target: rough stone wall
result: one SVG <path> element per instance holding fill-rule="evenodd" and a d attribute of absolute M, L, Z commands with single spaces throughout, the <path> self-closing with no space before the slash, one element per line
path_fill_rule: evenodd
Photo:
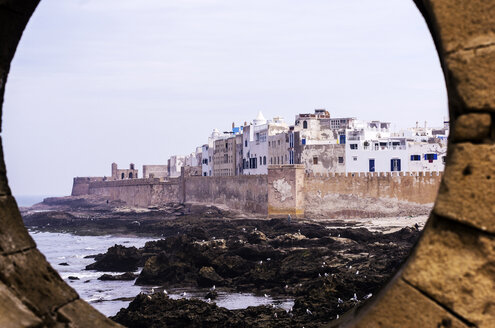
<path fill-rule="evenodd" d="M 442 172 L 400 172 L 401 174 L 393 173 L 348 173 L 324 175 L 307 175 L 305 181 L 305 186 L 304 191 L 307 195 L 316 196 L 323 202 L 326 195 L 331 194 L 354 195 L 364 197 L 389 198 L 421 204 L 434 203 L 442 177 Z M 319 206 L 315 203 L 310 203 L 305 206 Z"/>
<path fill-rule="evenodd" d="M 256 213 L 266 215 L 267 211 L 267 175 L 252 175 L 250 176 L 210 177 L 193 176 L 184 178 L 184 193 L 186 202 L 194 202 L 208 204 L 224 205 L 233 209 L 245 211 L 249 213 Z"/>
<path fill-rule="evenodd" d="M 168 165 L 143 165 L 143 177 L 141 177 L 145 179 L 150 178 L 164 178 L 168 177 Z"/>
<path fill-rule="evenodd" d="M 307 173 L 319 174 L 336 173 L 345 173 L 345 144 L 313 144 L 311 145 L 304 145 L 301 147 L 302 151 L 300 155 L 300 163 L 305 165 Z M 342 157 L 342 163 L 339 163 L 338 157 Z M 314 164 L 314 158 L 317 157 L 317 164 Z"/>
<path fill-rule="evenodd" d="M 295 217 L 304 217 L 304 201 L 305 197 L 304 192 L 304 180 L 305 176 L 304 171 L 304 165 L 270 165 L 268 169 L 268 179 L 267 183 L 268 187 L 268 216 L 271 217 L 291 215 Z"/>
<path fill-rule="evenodd" d="M 134 179 L 132 180 L 125 180 L 94 182 L 90 183 L 89 190 L 89 194 L 93 195 L 97 195 L 108 198 L 112 200 L 120 200 L 124 201 L 131 206 L 143 207 L 170 202 L 180 202 L 180 186 L 179 181 L 161 182 L 160 179 Z"/>
<path fill-rule="evenodd" d="M 89 194 L 89 186 L 91 182 L 103 181 L 107 178 L 101 177 L 75 177 L 73 181 L 73 185 L 72 189 L 71 196 L 78 196 L 85 195 Z"/>

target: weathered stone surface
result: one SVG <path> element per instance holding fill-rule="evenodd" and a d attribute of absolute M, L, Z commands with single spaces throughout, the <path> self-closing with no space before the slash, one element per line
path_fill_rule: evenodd
<path fill-rule="evenodd" d="M 374 306 L 367 311 L 365 311 L 357 324 L 355 322 L 344 327 L 366 328 L 385 327 L 420 327 L 459 328 L 467 326 L 458 319 L 414 288 L 399 279 L 389 289 L 384 292 Z"/>
<path fill-rule="evenodd" d="M 63 321 L 69 322 L 69 327 L 73 328 L 77 328 L 114 327 L 122 327 L 122 326 L 114 322 L 103 315 L 94 309 L 87 303 L 79 299 L 64 306 L 58 310 L 59 317 L 59 321 L 65 322 Z"/>
<path fill-rule="evenodd" d="M 453 133 L 453 137 L 455 141 L 477 141 L 485 139 L 490 137 L 492 120 L 490 115 L 486 113 L 472 113 L 459 116 L 455 122 Z"/>
<path fill-rule="evenodd" d="M 494 203 L 495 195 L 495 167 L 493 164 L 495 161 L 495 145 L 476 145 L 469 143 L 462 143 L 460 144 L 450 145 L 450 151 L 447 166 L 434 209 L 435 213 L 476 227 L 483 230 L 495 232 L 495 207 Z"/>
<path fill-rule="evenodd" d="M 447 69 L 451 78 L 446 82 L 450 87 L 450 95 L 455 94 L 457 97 L 453 104 L 457 113 L 467 110 L 488 110 L 495 111 L 495 90 L 493 87 L 495 84 L 495 45 L 492 46 L 475 50 L 463 50 L 450 55 L 446 57 Z"/>
<path fill-rule="evenodd" d="M 5 165 L 3 153 L 2 139 L 0 136 L 0 196 L 7 195 L 11 195 L 11 191 L 8 185 L 8 181 L 7 178 Z"/>
<path fill-rule="evenodd" d="M 47 315 L 57 308 L 69 302 L 78 298 L 77 293 L 62 280 L 58 274 L 46 261 L 43 255 L 36 248 L 28 251 L 7 256 L 0 256 L 0 280 L 12 289 L 12 291 L 39 316 Z"/>
<path fill-rule="evenodd" d="M 35 247 L 35 243 L 29 235 L 22 223 L 22 219 L 13 196 L 0 196 L 0 253 L 9 253 Z"/>
<path fill-rule="evenodd" d="M 429 223 L 421 240 L 403 274 L 403 279 L 432 297 L 438 302 L 479 327 L 495 327 L 495 301 L 492 294 L 495 289 L 495 237 L 482 233 L 477 230 L 467 228 L 460 224 L 433 216 Z"/>
<path fill-rule="evenodd" d="M 495 17 L 495 5 L 492 1 L 458 0 L 435 0 L 423 1 L 419 0 L 428 7 L 428 11 L 431 16 L 431 21 L 438 29 L 435 34 L 441 38 L 443 46 L 446 52 L 450 52 L 462 49 L 473 48 L 478 46 L 491 44 L 495 42 L 495 28 L 493 24 L 493 17 Z"/>
<path fill-rule="evenodd" d="M 4 284 L 0 283 L 0 327 L 5 328 L 30 327 L 36 327 L 41 326 L 41 320 L 32 313 Z"/>

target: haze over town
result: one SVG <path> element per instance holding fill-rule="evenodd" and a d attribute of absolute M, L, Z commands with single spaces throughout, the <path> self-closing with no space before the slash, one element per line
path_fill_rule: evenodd
<path fill-rule="evenodd" d="M 298 113 L 312 112 L 314 108 L 326 108 L 332 116 L 387 121 L 399 128 L 412 127 L 416 121 L 428 121 L 430 125 L 441 125 L 447 111 L 444 83 L 434 46 L 423 19 L 411 1 L 395 2 L 388 1 L 331 3 L 324 1 L 297 2 L 293 1 L 158 1 L 67 1 L 43 0 L 28 25 L 12 66 L 6 91 L 3 138 L 10 184 L 15 195 L 69 195 L 73 176 L 108 175 L 109 163 L 165 164 L 171 154 L 186 154 L 203 143 L 213 128 L 228 130 L 233 122 L 240 124 L 253 119 L 261 109 L 266 117 L 282 116 L 290 123 Z"/>

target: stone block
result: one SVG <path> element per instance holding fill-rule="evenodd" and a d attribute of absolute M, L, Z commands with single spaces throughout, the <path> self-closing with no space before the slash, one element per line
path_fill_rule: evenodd
<path fill-rule="evenodd" d="M 4 284 L 0 283 L 0 327 L 5 328 L 32 327 L 37 327 L 41 326 L 41 319 L 39 318 L 26 307 Z"/>
<path fill-rule="evenodd" d="M 478 327 L 495 327 L 495 301 L 492 294 L 495 289 L 495 237 L 450 220 L 439 218 L 433 215 L 428 223 L 423 236 L 411 257 L 403 273 L 403 279 L 434 299 L 445 307 L 456 313 L 470 323 Z"/>
<path fill-rule="evenodd" d="M 85 302 L 79 299 L 64 306 L 58 310 L 58 321 L 64 322 L 68 322 L 71 328 L 92 328 L 99 327 L 97 328 L 114 327 L 124 327 L 109 319 Z"/>
<path fill-rule="evenodd" d="M 448 164 L 445 169 L 444 175 L 433 211 L 438 215 L 450 218 L 493 233 L 495 232 L 495 223 L 494 219 L 495 215 L 495 165 L 495 145 L 460 143 L 449 146 Z"/>
<path fill-rule="evenodd" d="M 495 45 L 487 48 L 483 48 L 476 50 L 465 50 L 457 52 L 447 56 L 445 61 L 447 66 L 448 76 L 447 83 L 449 87 L 449 94 L 454 96 L 452 104 L 456 112 L 462 113 L 468 110 L 486 110 L 495 111 L 495 90 L 493 87 L 495 84 Z"/>
<path fill-rule="evenodd" d="M 425 327 L 454 328 L 469 327 L 462 322 L 447 311 L 414 288 L 410 286 L 401 280 L 397 280 L 390 288 L 379 295 L 379 298 L 373 306 L 362 314 L 358 314 L 359 323 L 350 326 L 357 328 L 404 327 Z"/>
<path fill-rule="evenodd" d="M 55 270 L 46 261 L 43 255 L 36 248 L 28 251 L 6 256 L 0 256 L 0 280 L 10 288 L 14 294 L 18 297 L 38 316 L 46 316 L 51 314 L 58 308 L 78 298 L 77 293 L 63 281 Z"/>
<path fill-rule="evenodd" d="M 30 248 L 35 247 L 35 243 L 28 233 L 24 225 L 16 203 L 12 196 L 0 196 L 0 254 L 11 253 Z"/>
<path fill-rule="evenodd" d="M 453 132 L 453 137 L 455 142 L 464 141 L 479 141 L 490 137 L 492 120 L 490 115 L 486 113 L 472 113 L 459 116 L 455 122 Z"/>
<path fill-rule="evenodd" d="M 495 39 L 495 30 L 493 26 L 493 17 L 495 17 L 495 7 L 492 1 L 482 0 L 470 0 L 466 1 L 454 0 L 429 0 L 422 3 L 429 3 L 429 10 L 432 20 L 432 22 L 441 38 L 445 52 L 451 52 L 465 48 L 470 48 L 493 43 Z"/>

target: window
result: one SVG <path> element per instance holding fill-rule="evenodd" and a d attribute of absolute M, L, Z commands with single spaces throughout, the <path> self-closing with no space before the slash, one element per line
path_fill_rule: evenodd
<path fill-rule="evenodd" d="M 357 156 L 353 156 L 353 161 L 357 161 Z"/>
<path fill-rule="evenodd" d="M 392 172 L 397 171 L 401 171 L 401 160 L 399 159 L 392 159 L 391 162 L 391 170 Z"/>
<path fill-rule="evenodd" d="M 267 163 L 266 156 L 264 156 L 263 159 L 263 165 L 266 165 Z"/>
<path fill-rule="evenodd" d="M 273 158 L 270 158 L 270 164 L 273 164 Z"/>
<path fill-rule="evenodd" d="M 446 156 L 442 156 L 442 163 L 445 164 L 446 162 Z"/>
<path fill-rule="evenodd" d="M 358 145 L 356 144 L 350 144 L 350 149 L 353 150 L 357 150 L 358 149 Z"/>
<path fill-rule="evenodd" d="M 131 171 L 129 174 L 129 178 L 132 179 L 133 178 L 133 174 Z"/>
<path fill-rule="evenodd" d="M 318 163 L 318 157 L 313 157 L 313 165 L 317 165 Z"/>
<path fill-rule="evenodd" d="M 272 145 L 271 144 L 270 140 L 269 142 L 268 140 L 268 146 Z"/>
<path fill-rule="evenodd" d="M 338 157 L 338 162 L 339 164 L 343 164 L 344 162 L 344 158 L 342 157 Z"/>
<path fill-rule="evenodd" d="M 247 147 L 247 140 L 245 140 L 245 147 Z"/>
<path fill-rule="evenodd" d="M 304 121 L 303 124 L 303 129 L 307 129 L 308 128 L 308 124 L 307 121 Z"/>
<path fill-rule="evenodd" d="M 263 165 L 262 157 L 261 156 L 259 157 L 260 165 Z"/>
<path fill-rule="evenodd" d="M 419 161 L 421 160 L 421 156 L 419 155 L 411 155 L 411 161 Z"/>
<path fill-rule="evenodd" d="M 280 146 L 280 140 L 278 140 L 277 144 L 278 142 L 278 146 Z"/>
<path fill-rule="evenodd" d="M 304 137 L 302 140 L 302 144 L 305 145 L 306 145 L 306 140 Z"/>
<path fill-rule="evenodd" d="M 125 177 L 125 173 L 122 173 L 121 175 L 121 179 L 124 179 Z"/>
<path fill-rule="evenodd" d="M 431 163 L 435 160 L 437 160 L 437 154 L 431 153 L 424 155 L 424 159 L 429 161 L 429 163 Z"/>

